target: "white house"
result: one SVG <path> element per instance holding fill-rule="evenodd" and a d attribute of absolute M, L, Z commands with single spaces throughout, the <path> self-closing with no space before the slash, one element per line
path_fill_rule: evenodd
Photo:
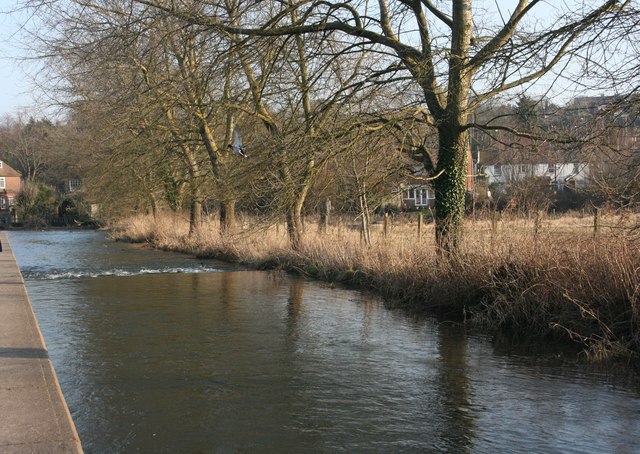
<path fill-rule="evenodd" d="M 407 176 L 397 189 L 396 195 L 399 195 L 400 208 L 409 210 L 432 208 L 435 206 L 435 192 L 431 184 L 431 178 L 424 170 L 424 166 L 418 165 L 411 168 L 411 174 Z"/>
<path fill-rule="evenodd" d="M 563 163 L 551 164 L 547 163 L 529 164 L 502 164 L 484 165 L 481 172 L 486 176 L 488 185 L 494 185 L 499 188 L 503 188 L 510 183 L 516 182 L 535 177 L 540 178 L 545 178 L 549 180 L 549 184 L 559 190 L 561 190 L 568 186 L 576 188 L 583 188 L 588 185 L 590 174 L 590 168 L 588 163 L 574 162 L 576 163 Z"/>
<path fill-rule="evenodd" d="M 402 197 L 401 204 L 402 208 L 407 209 L 418 209 L 434 207 L 435 203 L 435 192 L 429 185 L 422 183 L 424 184 L 402 185 L 401 190 Z"/>

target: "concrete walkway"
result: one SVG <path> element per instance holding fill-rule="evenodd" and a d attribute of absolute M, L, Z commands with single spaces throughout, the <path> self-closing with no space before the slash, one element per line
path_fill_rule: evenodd
<path fill-rule="evenodd" d="M 23 280 L 5 232 L 0 232 L 0 240 L 2 247 L 0 254 L 0 453 L 44 453 L 49 454 L 82 452 L 81 445 L 50 360 L 26 291 Z"/>

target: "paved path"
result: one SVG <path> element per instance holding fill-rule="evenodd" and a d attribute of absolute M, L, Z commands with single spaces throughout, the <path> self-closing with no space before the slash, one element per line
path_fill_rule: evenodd
<path fill-rule="evenodd" d="M 76 430 L 65 402 L 28 297 L 23 280 L 5 232 L 0 232 L 0 240 L 2 247 L 0 254 L 0 454 L 35 453 L 51 454 L 66 453 L 81 453 L 82 449 Z"/>

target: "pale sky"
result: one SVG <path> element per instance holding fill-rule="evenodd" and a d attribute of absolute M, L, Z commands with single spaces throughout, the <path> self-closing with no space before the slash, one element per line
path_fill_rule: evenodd
<path fill-rule="evenodd" d="M 34 101 L 29 77 L 23 71 L 29 67 L 16 60 L 25 55 L 22 45 L 15 36 L 18 31 L 20 17 L 18 13 L 7 14 L 7 11 L 15 10 L 16 0 L 0 0 L 0 118 L 8 114 L 13 114 L 26 110 L 33 109 Z"/>
<path fill-rule="evenodd" d="M 19 31 L 19 24 L 24 21 L 24 16 L 14 11 L 19 0 L 0 0 L 0 119 L 9 114 L 14 115 L 20 113 L 32 114 L 37 117 L 42 116 L 42 109 L 46 110 L 46 106 L 37 102 L 38 93 L 32 80 L 36 69 L 35 65 L 19 60 L 29 56 L 21 37 L 15 36 Z M 555 16 L 558 12 L 558 7 L 565 2 L 550 1 L 539 5 L 536 16 L 543 21 Z M 495 10 L 497 4 L 504 14 L 511 10 L 516 2 L 512 0 L 494 0 L 489 2 L 494 6 L 490 9 Z M 478 0 L 479 5 L 489 0 Z M 571 2 L 576 0 L 567 0 Z"/>

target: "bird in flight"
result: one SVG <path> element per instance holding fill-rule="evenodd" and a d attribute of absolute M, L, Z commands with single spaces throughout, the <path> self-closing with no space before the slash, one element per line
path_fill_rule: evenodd
<path fill-rule="evenodd" d="M 239 132 L 237 128 L 234 128 L 233 135 L 233 144 L 229 144 L 228 147 L 229 148 L 234 152 L 246 158 L 247 157 L 245 153 L 244 148 L 242 144 L 242 140 Z"/>

